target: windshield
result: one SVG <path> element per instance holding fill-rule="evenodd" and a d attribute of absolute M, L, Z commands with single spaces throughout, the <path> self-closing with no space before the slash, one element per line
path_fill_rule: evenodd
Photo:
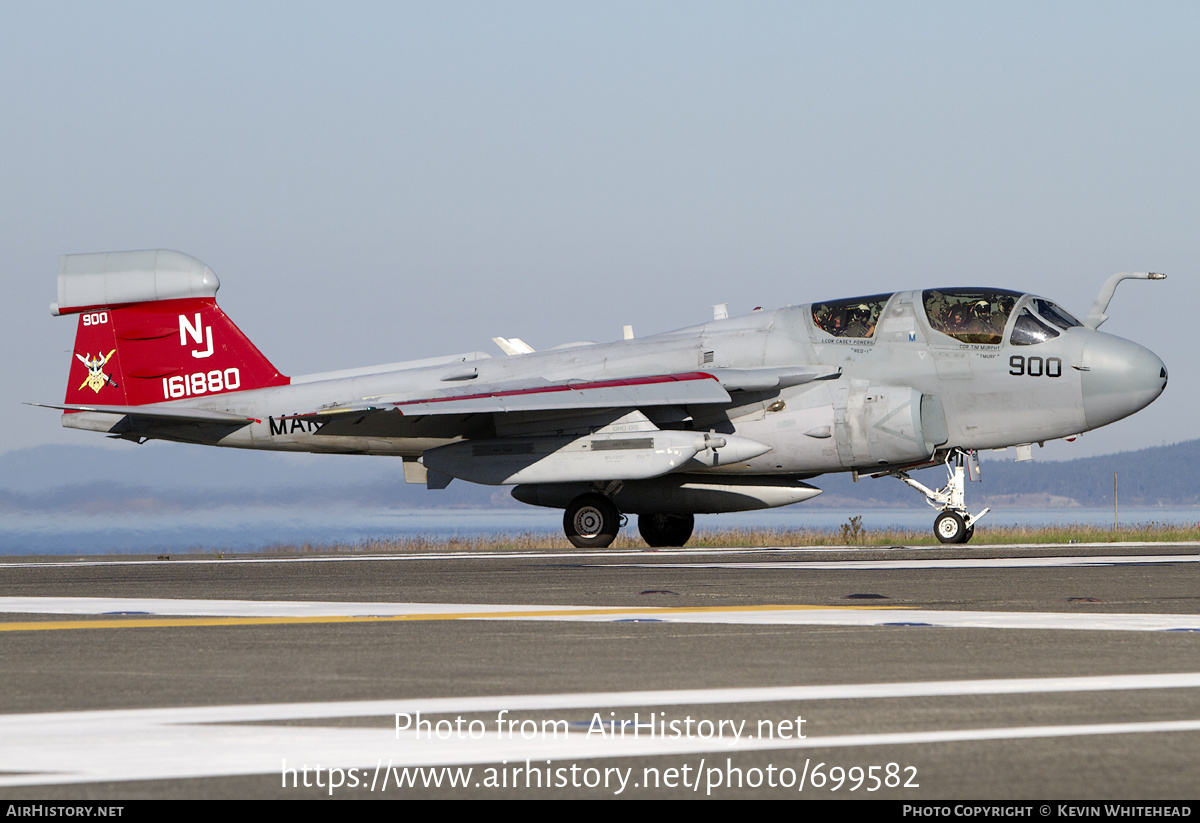
<path fill-rule="evenodd" d="M 1078 320 L 1053 303 L 1042 298 L 1032 298 L 1019 312 L 1009 339 L 1013 345 L 1035 345 L 1058 337 L 1061 331 L 1082 325 Z"/>
<path fill-rule="evenodd" d="M 1034 298 L 1032 302 L 1036 312 L 1044 319 L 1064 330 L 1074 327 L 1081 327 L 1082 323 L 1060 307 L 1048 300 L 1041 298 Z"/>
<path fill-rule="evenodd" d="M 923 291 L 923 303 L 927 318 L 933 329 L 965 343 L 997 345 L 1003 341 L 1004 328 L 1020 294 L 1004 290 L 986 289 L 937 289 Z"/>
<path fill-rule="evenodd" d="M 891 294 L 883 294 L 830 302 L 816 303 L 812 304 L 812 314 L 814 325 L 834 337 L 861 338 L 868 338 L 874 335 L 879 318 Z"/>
<path fill-rule="evenodd" d="M 1028 307 L 1023 307 L 1019 313 L 1010 338 L 1010 342 L 1015 345 L 1032 345 L 1052 339 L 1059 335 L 1058 331 L 1036 318 Z"/>

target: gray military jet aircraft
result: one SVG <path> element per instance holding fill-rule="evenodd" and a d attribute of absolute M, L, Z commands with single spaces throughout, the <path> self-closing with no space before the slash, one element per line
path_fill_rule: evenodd
<path fill-rule="evenodd" d="M 1084 323 L 1043 297 L 993 288 L 946 288 L 873 295 L 726 317 L 678 331 L 602 344 L 571 344 L 538 353 L 518 339 L 495 338 L 507 357 L 477 352 L 290 378 L 280 374 L 215 304 L 218 279 L 204 263 L 176 251 L 153 250 L 75 255 L 61 257 L 54 314 L 80 314 L 65 403 L 62 424 L 141 442 L 153 438 L 230 447 L 401 456 L 406 481 L 443 489 L 452 479 L 512 487 L 518 501 L 565 510 L 565 534 L 578 547 L 607 547 L 629 514 L 637 514 L 640 534 L 652 546 L 680 546 L 691 537 L 695 514 L 753 510 L 801 502 L 821 492 L 804 481 L 829 471 L 895 477 L 918 490 L 938 510 L 933 531 L 943 543 L 966 542 L 986 510 L 972 516 L 965 504 L 965 480 L 978 450 L 1023 447 L 1105 426 L 1147 406 L 1164 390 L 1168 375 L 1159 357 L 1137 344 L 1097 331 L 1121 279 L 1163 279 L 1158 273 L 1121 273 L 1108 278 Z M 909 477 L 909 470 L 939 464 L 948 466 L 947 486 L 934 490 Z"/>

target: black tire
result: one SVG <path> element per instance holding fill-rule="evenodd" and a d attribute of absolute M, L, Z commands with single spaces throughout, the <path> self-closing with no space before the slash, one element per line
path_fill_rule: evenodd
<path fill-rule="evenodd" d="M 972 526 L 967 529 L 964 537 L 961 542 L 965 544 L 970 541 L 973 537 L 974 531 L 974 526 Z"/>
<path fill-rule="evenodd" d="M 644 541 L 651 547 L 679 547 L 685 545 L 690 538 L 694 529 L 694 514 L 668 514 L 657 513 L 638 515 L 638 529 Z"/>
<path fill-rule="evenodd" d="M 964 543 L 968 537 L 966 524 L 964 518 L 955 511 L 942 511 L 935 519 L 934 532 L 940 542 L 948 544 Z"/>
<path fill-rule="evenodd" d="M 569 541 L 575 546 L 581 548 L 605 548 L 613 542 L 620 527 L 620 515 L 614 504 L 607 498 L 597 493 L 587 493 L 574 498 L 564 512 L 564 530 Z"/>

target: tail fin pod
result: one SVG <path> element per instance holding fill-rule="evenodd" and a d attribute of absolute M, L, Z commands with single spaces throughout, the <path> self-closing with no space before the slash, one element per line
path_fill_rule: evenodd
<path fill-rule="evenodd" d="M 280 374 L 216 304 L 215 295 L 220 284 L 215 274 L 201 260 L 167 249 L 62 256 L 59 263 L 58 302 L 50 307 L 54 315 L 80 313 L 65 402 L 69 404 L 135 405 L 287 384 L 288 378 Z"/>

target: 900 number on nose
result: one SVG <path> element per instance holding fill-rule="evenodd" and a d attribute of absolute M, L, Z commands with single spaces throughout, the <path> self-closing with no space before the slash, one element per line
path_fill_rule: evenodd
<path fill-rule="evenodd" d="M 1055 357 L 1043 358 L 1039 356 L 1031 356 L 1027 358 L 1020 355 L 1014 355 L 1009 358 L 1010 374 L 1015 376 L 1048 377 L 1057 378 L 1062 376 L 1062 358 Z"/>

